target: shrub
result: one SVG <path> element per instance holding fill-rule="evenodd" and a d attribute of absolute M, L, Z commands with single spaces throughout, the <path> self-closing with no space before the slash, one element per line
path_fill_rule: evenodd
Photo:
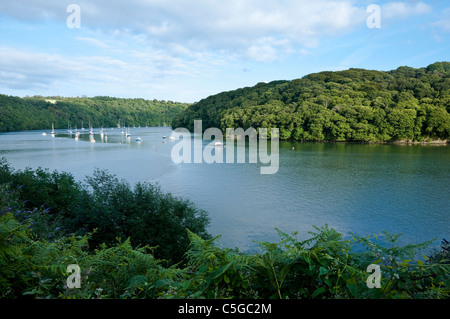
<path fill-rule="evenodd" d="M 111 246 L 103 245 L 96 249 L 88 249 L 90 235 L 80 237 L 74 236 L 61 238 L 52 242 L 45 239 L 34 240 L 30 225 L 19 223 L 9 211 L 0 217 L 0 298 L 74 298 L 78 299 L 167 298 L 203 298 L 266 299 L 273 298 L 326 299 L 413 298 L 420 299 L 449 298 L 449 264 L 431 262 L 430 258 L 424 256 L 428 261 L 402 261 L 396 258 L 410 253 L 416 248 L 409 245 L 404 247 L 392 246 L 388 248 L 372 241 L 373 237 L 355 238 L 357 244 L 362 242 L 370 248 L 366 251 L 354 253 L 350 242 L 343 240 L 342 235 L 326 226 L 318 229 L 309 240 L 299 242 L 294 237 L 280 232 L 281 239 L 280 243 L 261 243 L 261 251 L 253 253 L 243 253 L 235 249 L 221 249 L 214 244 L 218 238 L 206 240 L 189 231 L 190 249 L 186 255 L 187 261 L 186 266 L 176 265 L 168 267 L 165 262 L 156 258 L 151 247 L 134 248 L 129 239 Z M 378 263 L 382 269 L 381 289 L 369 289 L 366 284 L 367 275 L 367 262 Z M 67 267 L 70 263 L 79 265 L 81 272 L 81 289 L 71 289 L 67 288 Z M 391 243 L 397 236 L 384 234 Z"/>
<path fill-rule="evenodd" d="M 71 174 L 54 172 L 42 169 L 33 170 L 29 169 L 13 171 L 4 159 L 0 163 L 0 179 L 10 202 L 8 208 L 16 207 L 15 216 L 21 223 L 32 218 L 33 232 L 50 239 L 59 232 L 68 235 L 74 234 L 82 236 L 92 233 L 91 244 L 92 250 L 103 244 L 114 245 L 119 237 L 123 242 L 129 238 L 135 247 L 149 246 L 156 247 L 155 256 L 176 263 L 181 261 L 189 246 L 187 228 L 205 238 L 210 237 L 206 229 L 210 221 L 206 212 L 197 208 L 188 200 L 164 193 L 159 186 L 147 183 L 138 183 L 133 189 L 125 181 L 121 181 L 106 171 L 96 170 L 92 176 L 87 177 L 85 184 L 76 182 Z M 6 205 L 6 197 L 1 204 Z"/>
<path fill-rule="evenodd" d="M 205 238 L 210 237 L 206 230 L 209 220 L 206 212 L 195 207 L 190 201 L 163 193 L 159 186 L 147 183 L 138 183 L 133 189 L 124 181 L 120 181 L 114 176 L 104 171 L 96 170 L 92 177 L 87 178 L 88 187 L 92 187 L 91 206 L 87 213 L 86 219 L 90 225 L 89 229 L 98 229 L 92 238 L 95 245 L 102 243 L 111 244 L 115 243 L 117 238 L 124 240 L 130 237 L 134 245 L 158 247 L 155 251 L 155 257 L 166 259 L 170 259 L 176 262 L 180 261 L 187 250 L 189 245 L 189 240 L 186 228 Z"/>

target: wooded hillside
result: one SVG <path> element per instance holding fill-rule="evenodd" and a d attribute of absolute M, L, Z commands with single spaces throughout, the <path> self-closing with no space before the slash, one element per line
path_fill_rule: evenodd
<path fill-rule="evenodd" d="M 448 140 L 450 132 L 450 62 L 438 62 L 423 68 L 400 67 L 390 72 L 357 69 L 335 72 L 323 72 L 309 75 L 293 81 L 277 81 L 269 83 L 260 83 L 253 87 L 244 88 L 211 96 L 192 105 L 174 119 L 173 126 L 193 129 L 193 120 L 203 120 L 203 129 L 210 127 L 219 127 L 225 132 L 226 128 L 280 128 L 281 139 L 291 139 L 305 141 L 326 141 L 386 142 L 401 140 L 421 141 L 432 140 Z"/>
<path fill-rule="evenodd" d="M 165 124 L 170 125 L 173 117 L 185 109 L 188 104 L 165 101 L 137 99 L 122 99 L 109 97 L 77 98 L 53 97 L 43 97 L 39 96 L 22 98 L 4 95 L 0 95 L 0 132 L 51 128 L 53 122 L 57 129 L 67 128 L 69 125 L 80 128 L 83 122 L 84 127 L 88 127 L 90 121 L 93 127 L 115 127 L 120 120 L 121 125 L 136 126 L 161 126 Z"/>

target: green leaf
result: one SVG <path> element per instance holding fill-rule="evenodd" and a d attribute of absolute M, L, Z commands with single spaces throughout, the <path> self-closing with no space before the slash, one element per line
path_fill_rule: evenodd
<path fill-rule="evenodd" d="M 324 275 L 329 273 L 329 270 L 323 267 L 320 267 L 319 270 L 320 275 Z"/>
<path fill-rule="evenodd" d="M 356 281 L 355 279 L 351 279 L 346 281 L 346 285 L 349 290 L 353 296 L 357 296 L 357 286 Z"/>
<path fill-rule="evenodd" d="M 325 287 L 320 287 L 314 291 L 312 295 L 312 298 L 315 298 L 321 294 L 322 294 L 326 291 Z"/>

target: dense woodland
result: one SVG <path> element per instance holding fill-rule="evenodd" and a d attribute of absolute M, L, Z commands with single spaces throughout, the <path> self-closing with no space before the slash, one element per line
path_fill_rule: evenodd
<path fill-rule="evenodd" d="M 0 95 L 0 132 L 42 129 L 49 129 L 54 124 L 56 129 L 66 129 L 70 126 L 74 128 L 88 127 L 90 121 L 93 127 L 116 127 L 120 120 L 120 125 L 135 126 L 155 126 L 170 125 L 172 118 L 186 108 L 189 104 L 178 103 L 170 101 L 147 100 L 141 99 L 123 99 L 108 97 L 95 97 L 91 98 L 83 97 L 74 98 L 56 97 L 46 97 L 38 96 L 21 98 L 4 95 Z"/>
<path fill-rule="evenodd" d="M 316 227 L 307 240 L 299 241 L 296 234 L 289 235 L 279 231 L 280 241 L 276 243 L 261 242 L 259 251 L 243 252 L 237 249 L 221 248 L 217 245 L 220 238 L 212 238 L 206 231 L 209 222 L 206 212 L 198 209 L 189 201 L 163 193 L 158 187 L 150 184 L 138 184 L 133 187 L 104 171 L 97 171 L 83 183 L 75 181 L 70 174 L 39 169 L 13 170 L 5 159 L 0 162 L 0 299 L 45 298 L 117 299 L 141 298 L 160 299 L 225 298 L 248 299 L 334 299 L 389 298 L 448 299 L 450 295 L 450 244 L 443 239 L 441 248 L 417 254 L 431 243 L 398 245 L 399 235 L 385 233 L 361 237 L 355 233 L 349 239 L 326 225 Z M 66 267 L 76 263 L 80 268 L 80 289 L 69 289 L 66 284 L 70 274 Z M 380 288 L 370 288 L 367 283 L 370 278 L 366 268 L 371 264 L 379 265 L 381 271 Z"/>
<path fill-rule="evenodd" d="M 118 124 L 132 126 L 154 126 L 169 125 L 193 129 L 194 120 L 203 120 L 203 128 L 218 127 L 225 132 L 226 128 L 280 128 L 280 139 L 304 141 L 384 142 L 401 141 L 448 141 L 450 134 L 450 62 L 438 62 L 423 68 L 402 67 L 388 72 L 357 69 L 335 72 L 324 72 L 308 75 L 303 78 L 291 81 L 274 81 L 211 96 L 191 105 L 177 102 L 137 99 L 122 99 L 109 97 L 79 98 L 47 97 L 36 96 L 23 98 L 0 95 L 0 132 L 50 128 L 53 122 L 56 128 L 79 127 L 88 125 L 112 127 Z"/>
<path fill-rule="evenodd" d="M 450 62 L 438 62 L 423 68 L 400 67 L 395 70 L 387 72 L 358 69 L 336 72 L 324 72 L 308 75 L 301 79 L 290 81 L 277 81 L 269 83 L 260 83 L 253 87 L 244 88 L 211 96 L 192 105 L 184 112 L 177 116 L 173 122 L 173 126 L 193 129 L 193 120 L 203 120 L 203 128 L 216 127 L 221 128 L 224 133 L 227 128 L 280 128 L 280 139 L 290 139 L 302 141 L 339 141 L 372 142 L 448 140 L 450 132 Z"/>

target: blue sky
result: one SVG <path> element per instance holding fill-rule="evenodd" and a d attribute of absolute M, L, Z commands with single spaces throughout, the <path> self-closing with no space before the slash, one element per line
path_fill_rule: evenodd
<path fill-rule="evenodd" d="M 438 61 L 450 61 L 450 1 L 356 1 L 318 0 L 314 1 L 294 0 L 126 0 L 24 0 L 4 1 L 0 3 L 0 93 L 17 96 L 35 95 L 54 96 L 109 96 L 194 102 L 213 94 L 275 80 L 293 80 L 314 72 L 361 68 L 381 70 L 391 70 L 401 66 L 423 67 Z M 381 28 L 368 28 L 367 20 L 371 14 L 366 8 L 372 4 L 378 5 L 381 10 Z M 80 28 L 68 28 L 67 20 L 71 13 L 66 10 L 69 4 L 77 4 L 80 9 Z"/>

